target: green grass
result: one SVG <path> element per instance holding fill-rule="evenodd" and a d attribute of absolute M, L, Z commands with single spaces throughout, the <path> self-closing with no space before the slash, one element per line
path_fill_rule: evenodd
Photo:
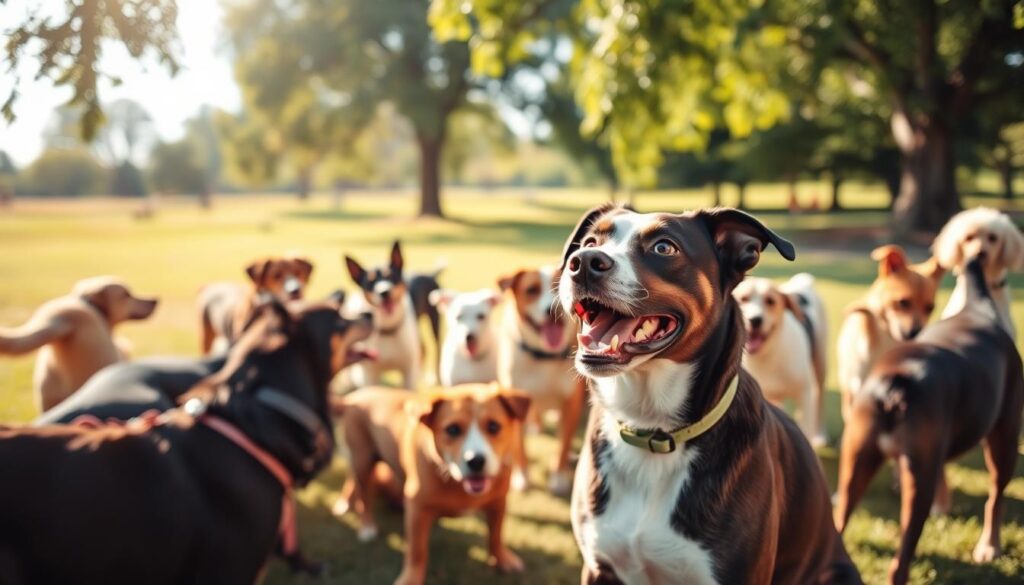
<path fill-rule="evenodd" d="M 169 354 L 194 355 L 199 347 L 194 295 L 205 281 L 243 278 L 242 265 L 260 255 L 295 250 L 307 255 L 316 263 L 311 293 L 315 298 L 341 286 L 351 288 L 340 257 L 347 252 L 372 265 L 384 261 L 389 241 L 401 237 L 409 267 L 427 269 L 441 256 L 449 262 L 442 278 L 444 285 L 463 290 L 485 286 L 519 267 L 554 261 L 568 232 L 583 210 L 604 200 L 601 191 L 450 192 L 445 201 L 452 220 L 411 221 L 415 201 L 406 194 L 365 194 L 347 198 L 339 210 L 325 196 L 304 204 L 282 197 L 227 197 L 218 199 L 212 211 L 202 212 L 187 201 L 167 201 L 153 220 L 132 219 L 133 203 L 104 200 L 75 201 L 19 201 L 12 211 L 0 211 L 0 325 L 21 324 L 42 301 L 65 293 L 76 279 L 102 273 L 122 275 L 142 294 L 158 293 L 163 301 L 153 320 L 121 329 L 134 342 L 136 355 Z M 577 583 L 580 559 L 569 527 L 567 502 L 537 489 L 512 498 L 505 538 L 529 565 L 525 577 L 499 577 L 486 564 L 485 524 L 478 516 L 445 520 L 432 532 L 429 581 L 439 583 Z M 988 477 L 977 449 L 947 469 L 955 495 L 952 515 L 928 522 L 911 576 L 914 583 L 1020 583 L 1024 576 L 1024 476 L 1020 471 L 1010 486 L 1003 536 L 1004 557 L 989 566 L 975 566 L 969 557 L 978 536 Z M 332 563 L 332 582 L 389 583 L 397 575 L 403 547 L 400 513 L 381 509 L 382 537 L 369 546 L 356 542 L 354 518 L 335 521 L 328 510 L 345 476 L 341 461 L 300 495 L 301 540 L 308 553 Z M 764 214 L 767 223 L 798 241 L 799 259 L 791 265 L 770 252 L 755 273 L 780 278 L 801 270 L 814 273 L 827 303 L 833 335 L 846 305 L 864 292 L 876 269 L 861 251 L 846 253 L 829 229 L 872 227 L 885 223 L 884 213 L 852 212 L 835 216 Z M 890 473 L 882 472 L 854 517 L 844 540 L 868 583 L 882 583 L 898 537 L 898 500 L 890 487 Z M 0 421 L 19 421 L 33 418 L 30 390 L 32 358 L 0 360 Z M 642 209 L 682 210 L 710 203 L 706 192 L 638 193 L 636 203 Z M 529 439 L 533 482 L 543 486 L 556 443 L 550 434 Z M 754 187 L 749 194 L 752 205 L 780 208 L 786 200 L 782 186 Z M 828 430 L 834 440 L 841 431 L 834 375 L 829 375 Z M 845 196 L 875 207 L 885 203 L 881 191 L 850 185 Z M 272 563 L 267 583 L 313 582 L 289 576 L 279 563 Z M 1024 279 L 1014 278 L 1016 322 L 1024 322 Z M 820 451 L 830 483 L 836 476 L 836 450 Z M 801 185 L 801 194 L 828 193 L 821 185 Z M 938 303 L 943 304 L 952 284 L 948 280 Z M 725 204 L 734 202 L 734 193 L 727 191 Z"/>

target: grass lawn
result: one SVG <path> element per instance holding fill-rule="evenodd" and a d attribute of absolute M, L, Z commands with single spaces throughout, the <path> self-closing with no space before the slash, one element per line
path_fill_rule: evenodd
<path fill-rule="evenodd" d="M 428 269 L 442 256 L 448 264 L 441 281 L 456 290 L 484 287 L 517 268 L 555 261 L 567 234 L 583 209 L 602 201 L 605 193 L 584 191 L 478 192 L 451 190 L 445 202 L 453 219 L 413 221 L 414 200 L 406 194 L 360 194 L 347 197 L 339 209 L 325 196 L 303 204 L 286 197 L 256 196 L 218 198 L 212 211 L 201 211 L 190 201 L 168 200 L 153 220 L 133 220 L 134 203 L 104 199 L 80 201 L 18 201 L 12 210 L 0 211 L 0 325 L 20 325 L 42 301 L 65 293 L 76 279 L 97 274 L 123 275 L 141 294 L 159 294 L 163 301 L 153 319 L 120 330 L 134 343 L 136 355 L 170 354 L 193 355 L 198 351 L 198 321 L 194 305 L 195 293 L 204 282 L 244 278 L 242 266 L 257 256 L 298 250 L 316 263 L 310 296 L 319 297 L 339 287 L 352 288 L 343 267 L 342 253 L 349 253 L 369 264 L 383 263 L 390 241 L 401 237 L 408 267 Z M 580 560 L 569 527 L 567 502 L 536 489 L 512 498 L 505 539 L 528 563 L 526 576 L 498 577 L 486 565 L 485 525 L 478 516 L 444 520 L 432 535 L 429 583 L 577 583 Z M 1003 535 L 1004 556 L 989 566 L 974 566 L 969 557 L 979 534 L 988 478 L 979 450 L 947 468 L 955 496 L 952 515 L 928 521 L 912 574 L 913 583 L 1020 583 L 1024 578 L 1024 463 L 1009 487 Z M 828 305 L 832 334 L 837 329 L 844 307 L 862 293 L 876 272 L 865 252 L 873 244 L 865 236 L 833 237 L 827 230 L 837 226 L 854 230 L 884 224 L 884 213 L 854 211 L 836 216 L 764 214 L 765 222 L 796 240 L 799 259 L 791 264 L 768 252 L 755 274 L 780 278 L 802 270 L 815 275 Z M 354 517 L 338 522 L 328 512 L 346 471 L 340 461 L 300 495 L 301 539 L 307 552 L 332 564 L 331 582 L 390 583 L 398 573 L 403 547 L 400 513 L 381 510 L 382 537 L 371 545 L 356 542 Z M 844 540 L 867 583 L 882 583 L 898 537 L 898 498 L 890 489 L 890 474 L 882 471 L 854 517 Z M 26 421 L 34 416 L 30 393 L 32 358 L 0 359 L 0 421 Z M 638 193 L 636 204 L 642 210 L 681 210 L 710 203 L 705 192 Z M 556 449 L 550 434 L 529 439 L 534 483 L 545 485 L 547 464 Z M 829 433 L 834 442 L 842 432 L 834 376 L 830 372 L 827 416 Z M 781 186 L 754 187 L 749 194 L 752 204 L 780 207 L 785 200 Z M 845 196 L 876 207 L 886 200 L 880 191 L 851 185 Z M 1016 322 L 1024 323 L 1024 278 L 1013 277 Z M 313 582 L 290 576 L 279 563 L 272 564 L 267 583 Z M 836 449 L 819 451 L 830 483 L 836 476 Z M 938 304 L 941 308 L 953 284 L 948 276 Z M 802 193 L 826 193 L 825 187 L 801 185 Z"/>

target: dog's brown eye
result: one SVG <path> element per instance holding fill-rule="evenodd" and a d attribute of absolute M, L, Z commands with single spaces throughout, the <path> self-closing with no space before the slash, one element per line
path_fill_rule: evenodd
<path fill-rule="evenodd" d="M 667 240 L 660 240 L 654 245 L 653 250 L 656 254 L 667 256 L 678 253 L 678 249 L 675 244 Z"/>
<path fill-rule="evenodd" d="M 932 304 L 930 304 L 926 306 L 925 309 L 927 313 L 931 313 L 934 309 L 934 305 Z"/>
<path fill-rule="evenodd" d="M 479 314 L 477 317 L 478 321 L 482 321 L 481 322 L 485 320 L 486 316 L 485 314 Z"/>
<path fill-rule="evenodd" d="M 541 287 L 538 285 L 532 285 L 526 289 L 526 293 L 531 296 L 539 296 L 541 292 Z"/>
<path fill-rule="evenodd" d="M 974 234 L 969 234 L 965 237 L 965 241 L 968 242 L 970 242 L 974 240 L 975 236 Z"/>
<path fill-rule="evenodd" d="M 997 236 L 994 234 L 989 234 L 988 237 L 988 241 L 991 243 L 995 243 L 997 240 Z"/>
<path fill-rule="evenodd" d="M 462 427 L 457 423 L 452 423 L 445 427 L 445 432 L 449 437 L 454 438 L 459 437 L 462 433 Z"/>
<path fill-rule="evenodd" d="M 491 435 L 496 435 L 501 431 L 502 425 L 498 422 L 494 420 L 489 420 L 486 425 L 486 432 Z"/>
<path fill-rule="evenodd" d="M 771 297 L 767 297 L 765 301 L 766 306 L 771 307 L 773 307 L 776 303 L 775 299 Z"/>
<path fill-rule="evenodd" d="M 909 299 L 901 299 L 897 301 L 897 305 L 900 309 L 907 310 L 911 308 L 912 304 Z"/>

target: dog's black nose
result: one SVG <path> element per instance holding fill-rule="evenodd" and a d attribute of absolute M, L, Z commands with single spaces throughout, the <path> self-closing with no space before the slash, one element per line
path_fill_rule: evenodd
<path fill-rule="evenodd" d="M 474 343 L 476 340 L 476 335 L 471 333 L 466 335 L 466 342 L 469 343 Z"/>
<path fill-rule="evenodd" d="M 575 277 L 586 275 L 592 277 L 599 277 L 603 275 L 614 267 L 614 260 L 604 252 L 592 249 L 585 249 L 577 252 L 569 261 L 568 266 L 570 273 Z"/>
<path fill-rule="evenodd" d="M 754 329 L 758 329 L 762 326 L 763 322 L 763 317 L 753 317 L 749 319 L 750 328 Z"/>
<path fill-rule="evenodd" d="M 484 456 L 478 453 L 469 452 L 465 454 L 465 460 L 467 467 L 471 472 L 478 473 L 483 471 L 486 461 Z"/>
<path fill-rule="evenodd" d="M 920 333 L 923 328 L 922 326 L 914 326 L 907 332 L 907 338 L 912 339 L 916 337 Z"/>
<path fill-rule="evenodd" d="M 987 251 L 983 250 L 982 250 L 978 252 L 977 257 L 980 261 L 985 261 L 987 258 Z"/>

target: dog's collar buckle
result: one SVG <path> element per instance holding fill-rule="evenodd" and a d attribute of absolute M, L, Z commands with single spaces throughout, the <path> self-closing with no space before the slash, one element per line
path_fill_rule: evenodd
<path fill-rule="evenodd" d="M 709 413 L 692 425 L 682 427 L 670 432 L 658 428 L 654 429 L 637 429 L 621 422 L 618 423 L 620 437 L 626 444 L 658 454 L 667 454 L 676 451 L 679 445 L 695 438 L 706 432 L 716 424 L 724 415 L 733 401 L 738 388 L 739 376 L 735 375 L 725 393 L 719 402 Z"/>

